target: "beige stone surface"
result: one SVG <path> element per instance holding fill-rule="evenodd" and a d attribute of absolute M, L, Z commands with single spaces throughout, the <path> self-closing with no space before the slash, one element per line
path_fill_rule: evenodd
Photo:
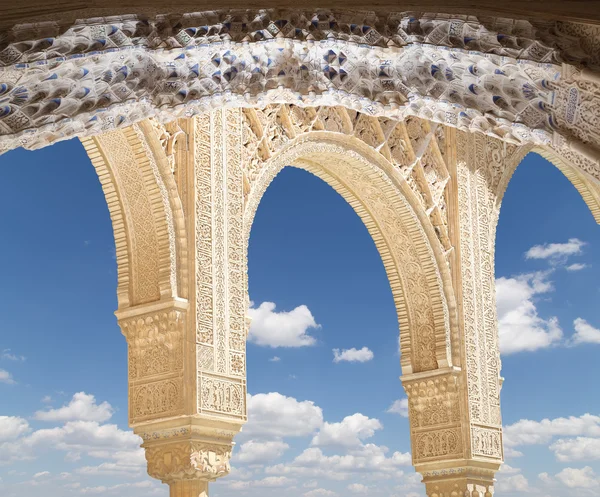
<path fill-rule="evenodd" d="M 600 223 L 600 77 L 595 68 L 600 31 L 592 25 L 455 16 L 379 13 L 287 11 L 276 21 L 275 12 L 245 13 L 253 19 L 210 13 L 180 17 L 188 4 L 159 6 L 187 25 L 165 25 L 160 17 L 144 25 L 141 14 L 154 11 L 153 3 L 86 2 L 86 16 L 116 14 L 112 19 L 89 19 L 72 24 L 81 2 L 60 2 L 51 6 L 27 0 L 18 7 L 1 6 L 0 17 L 11 26 L 0 36 L 0 152 L 20 146 L 34 148 L 79 136 L 102 183 L 113 224 L 118 268 L 118 321 L 128 345 L 129 424 L 142 438 L 150 475 L 169 485 L 172 497 L 207 497 L 209 483 L 228 474 L 235 436 L 247 421 L 246 338 L 250 324 L 248 317 L 247 249 L 253 219 L 266 188 L 284 166 L 303 168 L 323 179 L 347 200 L 368 228 L 384 263 L 398 314 L 401 381 L 408 397 L 413 464 L 422 477 L 428 497 L 492 497 L 495 474 L 503 460 L 500 361 L 495 301 L 494 264 L 495 233 L 502 198 L 514 170 L 530 151 L 544 155 L 570 179 Z M 542 16 L 539 2 L 507 2 L 503 11 L 519 16 L 597 19 L 597 2 L 545 2 Z M 375 28 L 347 31 L 357 15 Z M 481 1 L 476 12 L 497 13 L 500 7 Z M 464 10 L 471 2 L 447 2 L 447 9 Z M 209 19 L 212 31 L 202 34 L 195 26 Z M 17 21 L 42 19 L 42 24 L 12 26 Z M 269 46 L 280 54 L 274 65 Z M 463 40 L 471 32 L 474 46 Z"/>

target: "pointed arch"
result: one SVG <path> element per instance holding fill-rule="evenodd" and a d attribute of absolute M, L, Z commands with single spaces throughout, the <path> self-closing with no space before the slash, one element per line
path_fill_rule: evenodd
<path fill-rule="evenodd" d="M 357 138 L 326 131 L 316 131 L 302 135 L 284 146 L 263 165 L 261 173 L 251 188 L 245 210 L 245 231 L 246 251 L 253 219 L 264 192 L 276 175 L 287 165 L 307 170 L 324 180 L 349 202 L 364 223 L 376 244 L 386 270 L 396 306 L 400 330 L 401 365 L 403 374 L 453 367 L 453 349 L 452 330 L 456 325 L 456 308 L 450 272 L 428 215 L 403 177 L 382 155 Z"/>

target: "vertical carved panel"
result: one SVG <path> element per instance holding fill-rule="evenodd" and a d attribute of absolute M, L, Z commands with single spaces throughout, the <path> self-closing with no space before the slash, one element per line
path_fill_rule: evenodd
<path fill-rule="evenodd" d="M 226 251 L 226 235 L 227 231 L 226 208 L 226 160 L 224 156 L 225 136 L 223 117 L 224 111 L 216 111 L 211 114 L 211 159 L 212 201 L 213 257 L 214 285 L 213 290 L 214 311 L 213 326 L 213 339 L 215 346 L 215 366 L 216 372 L 223 374 L 227 373 L 227 359 L 226 342 L 227 338 L 226 307 L 226 274 L 227 270 Z"/>
<path fill-rule="evenodd" d="M 196 196 L 195 202 L 196 214 L 196 313 L 197 341 L 208 346 L 213 346 L 213 307 L 212 240 L 213 235 L 212 218 L 211 143 L 211 129 L 209 117 L 204 115 L 202 119 L 196 119 L 195 136 L 195 162 Z"/>
<path fill-rule="evenodd" d="M 128 341 L 129 369 L 129 409 L 130 425 L 145 421 L 176 416 L 183 414 L 184 403 L 183 392 L 185 312 L 177 308 L 143 315 L 120 321 L 122 330 Z"/>
<path fill-rule="evenodd" d="M 455 374 L 441 375 L 403 383 L 408 397 L 413 459 L 415 465 L 455 456 L 464 456 L 464 452 L 461 422 L 459 376 Z"/>
<path fill-rule="evenodd" d="M 101 135 L 97 139 L 115 176 L 115 183 L 119 185 L 121 199 L 124 208 L 129 242 L 129 253 L 132 260 L 131 269 L 133 285 L 130 290 L 130 301 L 136 304 L 154 301 L 160 299 L 159 280 L 159 246 L 156 236 L 156 228 L 152 217 L 149 213 L 153 211 L 149 193 L 137 161 L 136 151 L 131 146 L 124 132 L 120 131 L 110 131 Z"/>
<path fill-rule="evenodd" d="M 240 110 L 226 110 L 227 168 L 227 253 L 228 275 L 228 325 L 229 371 L 230 375 L 245 377 L 246 372 L 245 353 L 245 318 L 247 293 L 245 271 L 245 254 L 243 224 L 244 205 L 242 155 L 242 116 Z"/>
<path fill-rule="evenodd" d="M 240 109 L 219 110 L 197 118 L 196 139 L 196 199 L 197 299 L 197 386 L 198 412 L 245 418 L 246 372 L 245 343 L 245 313 L 247 304 L 246 270 L 243 223 L 244 203 L 244 182 L 242 166 L 242 114 Z"/>
<path fill-rule="evenodd" d="M 508 177 L 523 154 L 520 149 L 478 134 L 469 135 L 459 131 L 457 135 L 457 162 L 460 238 L 463 320 L 469 412 L 471 427 L 471 448 L 473 455 L 502 459 L 500 399 L 500 358 L 497 323 L 494 266 L 494 254 L 495 234 L 501 195 Z"/>

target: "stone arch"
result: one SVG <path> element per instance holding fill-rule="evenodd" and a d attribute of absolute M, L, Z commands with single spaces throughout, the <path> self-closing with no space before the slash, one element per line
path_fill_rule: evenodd
<path fill-rule="evenodd" d="M 169 175 L 166 157 L 149 120 L 125 129 L 110 131 L 94 137 L 82 138 L 82 143 L 96 170 L 106 198 L 112 222 L 115 241 L 118 280 L 117 293 L 119 311 L 129 307 L 179 295 L 178 279 L 185 279 L 186 273 L 180 270 L 182 277 L 178 278 L 177 258 L 186 259 L 181 207 L 177 195 L 173 195 L 174 181 Z M 180 266 L 187 267 L 183 260 Z"/>
<path fill-rule="evenodd" d="M 251 190 L 246 205 L 244 219 L 246 250 L 254 216 L 264 192 L 276 175 L 286 166 L 298 167 L 314 174 L 334 188 L 353 208 L 368 229 L 383 261 L 395 301 L 400 329 L 401 362 L 403 374 L 408 374 L 451 367 L 453 363 L 453 347 L 459 348 L 453 339 L 453 330 L 457 326 L 454 296 L 449 268 L 429 218 L 405 180 L 386 159 L 359 139 L 327 131 L 314 131 L 298 137 L 284 146 L 262 166 L 262 170 Z"/>
<path fill-rule="evenodd" d="M 538 154 L 547 160 L 563 173 L 563 174 L 572 184 L 580 194 L 597 223 L 600 224 L 600 166 L 595 164 L 579 154 L 564 150 L 560 151 L 552 148 L 535 147 L 529 151 Z M 501 202 L 508 186 L 510 180 L 516 169 L 527 154 L 526 152 L 517 164 L 510 164 L 507 168 L 505 181 L 500 186 L 501 190 L 498 193 L 498 202 Z"/>

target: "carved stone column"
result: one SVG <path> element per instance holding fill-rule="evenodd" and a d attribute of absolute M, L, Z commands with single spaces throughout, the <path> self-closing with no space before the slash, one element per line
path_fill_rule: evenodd
<path fill-rule="evenodd" d="M 459 132 L 447 128 L 447 158 L 451 177 L 447 194 L 449 215 L 449 228 L 453 249 L 448 259 L 452 272 L 453 286 L 457 304 L 459 360 L 451 368 L 406 375 L 402 379 L 409 401 L 413 462 L 417 471 L 421 473 L 428 497 L 491 497 L 494 492 L 494 475 L 503 461 L 502 430 L 499 395 L 501 386 L 494 271 L 495 231 L 502 194 L 515 167 L 527 151 L 482 135 Z"/>
<path fill-rule="evenodd" d="M 234 435 L 239 432 L 246 419 L 246 375 L 245 352 L 247 297 L 245 252 L 242 239 L 243 205 L 239 110 L 220 110 L 196 120 L 183 120 L 179 123 L 186 138 L 178 138 L 178 153 L 170 157 L 169 174 L 174 174 L 184 219 L 187 245 L 178 254 L 179 276 L 186 286 L 178 291 L 187 298 L 163 297 L 160 301 L 128 307 L 117 312 L 119 323 L 128 342 L 129 364 L 129 424 L 142 438 L 150 475 L 169 485 L 172 497 L 207 497 L 209 482 L 228 474 Z M 149 143 L 156 140 L 151 127 L 145 130 Z"/>

